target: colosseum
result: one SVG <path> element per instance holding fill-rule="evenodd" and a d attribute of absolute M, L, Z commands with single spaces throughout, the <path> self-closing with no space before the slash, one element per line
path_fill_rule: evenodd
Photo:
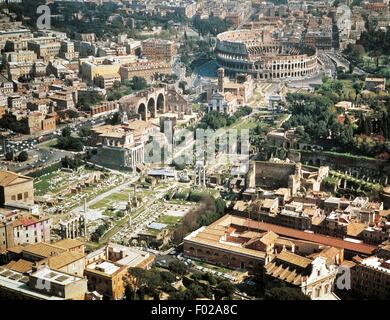
<path fill-rule="evenodd" d="M 283 79 L 287 78 L 296 79 L 307 77 L 313 75 L 317 72 L 318 68 L 317 54 L 314 48 L 304 46 L 285 42 L 278 39 L 274 39 L 270 30 L 243 30 L 229 31 L 222 33 L 217 36 L 217 42 L 215 52 L 218 65 L 224 68 L 227 75 L 233 77 L 239 73 L 244 73 L 249 74 L 258 79 Z"/>

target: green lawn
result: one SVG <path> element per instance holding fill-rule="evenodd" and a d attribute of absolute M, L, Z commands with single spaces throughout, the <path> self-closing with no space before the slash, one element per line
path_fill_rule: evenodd
<path fill-rule="evenodd" d="M 255 118 L 249 118 L 242 120 L 233 125 L 234 128 L 239 130 L 244 129 L 252 129 L 256 127 L 260 122 Z"/>
<path fill-rule="evenodd" d="M 38 178 L 35 178 L 34 188 L 35 188 L 37 196 L 38 195 L 43 195 L 48 192 L 51 185 L 52 189 L 50 192 L 54 193 L 58 192 L 64 187 L 65 183 L 63 180 L 57 184 L 52 186 L 50 181 L 62 173 L 60 171 L 56 171 L 44 176 L 42 176 Z"/>
<path fill-rule="evenodd" d="M 109 198 L 105 198 L 101 200 L 94 204 L 90 206 L 88 206 L 92 209 L 101 209 L 105 208 L 109 205 L 110 201 L 110 199 Z"/>
<path fill-rule="evenodd" d="M 50 185 L 48 180 L 46 179 L 40 181 L 39 182 L 34 184 L 35 190 L 36 190 L 38 194 L 43 193 L 47 190 L 48 190 Z"/>
<path fill-rule="evenodd" d="M 128 201 L 129 196 L 128 193 L 122 192 L 124 193 L 116 193 L 110 196 L 110 200 L 113 201 L 119 201 L 123 202 L 124 201 Z"/>
<path fill-rule="evenodd" d="M 160 217 L 159 222 L 162 223 L 170 225 L 174 225 L 181 221 L 181 217 L 170 216 L 168 215 L 164 215 Z"/>
<path fill-rule="evenodd" d="M 49 141 L 39 145 L 41 146 L 40 147 L 44 148 L 48 148 L 55 147 L 56 146 L 58 141 L 56 140 L 58 139 L 51 139 L 53 140 L 49 140 Z"/>
<path fill-rule="evenodd" d="M 160 230 L 155 229 L 147 228 L 147 233 L 154 236 L 158 235 L 160 232 Z"/>

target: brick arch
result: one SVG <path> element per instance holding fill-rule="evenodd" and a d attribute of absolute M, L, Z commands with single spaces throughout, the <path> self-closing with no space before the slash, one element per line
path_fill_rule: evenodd
<path fill-rule="evenodd" d="M 159 93 L 157 97 L 156 107 L 158 112 L 161 113 L 165 113 L 165 107 L 166 101 L 165 97 L 163 93 Z"/>
<path fill-rule="evenodd" d="M 147 107 L 148 115 L 150 112 L 151 117 L 154 118 L 156 117 L 157 113 L 156 103 L 154 98 L 152 97 L 148 100 Z"/>
<path fill-rule="evenodd" d="M 141 115 L 141 119 L 145 121 L 147 120 L 147 112 L 146 105 L 144 103 L 140 103 L 137 109 L 137 114 Z"/>

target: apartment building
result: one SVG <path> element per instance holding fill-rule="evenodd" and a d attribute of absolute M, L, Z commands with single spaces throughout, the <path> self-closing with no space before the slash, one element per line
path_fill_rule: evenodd
<path fill-rule="evenodd" d="M 119 300 L 124 296 L 125 286 L 124 280 L 128 274 L 128 268 L 135 267 L 149 269 L 155 257 L 150 253 L 123 246 L 116 244 L 110 244 L 102 248 L 87 255 L 86 260 L 87 265 L 85 269 L 85 275 L 88 280 L 88 287 L 89 291 L 96 291 L 101 294 L 105 298 L 115 300 Z"/>
<path fill-rule="evenodd" d="M 169 40 L 165 40 L 152 38 L 142 41 L 141 50 L 143 56 L 150 60 L 172 62 L 174 56 L 176 52 L 176 46 L 174 42 Z"/>
<path fill-rule="evenodd" d="M 108 89 L 113 88 L 115 83 L 119 83 L 121 82 L 121 78 L 119 74 L 113 74 L 111 75 L 100 75 L 95 77 L 94 80 L 95 85 L 103 89 Z"/>
<path fill-rule="evenodd" d="M 390 261 L 376 256 L 372 256 L 364 259 L 355 259 L 355 265 L 351 269 L 351 289 L 361 296 L 372 299 L 389 299 L 390 295 Z"/>
<path fill-rule="evenodd" d="M 28 42 L 28 49 L 34 51 L 39 59 L 44 59 L 42 60 L 47 61 L 57 56 L 58 56 L 61 50 L 61 43 L 56 40 L 58 39 L 51 37 L 42 37 L 40 38 L 35 38 L 29 41 Z"/>
<path fill-rule="evenodd" d="M 155 74 L 166 74 L 170 75 L 172 73 L 172 69 L 170 64 L 166 62 L 162 61 L 137 61 L 137 62 L 124 65 L 120 67 L 120 74 L 122 81 L 131 80 L 135 76 L 143 77 L 148 82 L 153 81 Z"/>
<path fill-rule="evenodd" d="M 40 243 L 41 242 L 50 241 L 51 223 L 51 219 L 48 217 L 27 213 L 22 211 L 17 213 L 10 212 L 0 215 L 0 252 L 3 252 L 8 249 L 19 245 Z"/>
<path fill-rule="evenodd" d="M 80 59 L 80 73 L 83 79 L 89 83 L 93 83 L 93 80 L 98 76 L 115 75 L 119 74 L 119 71 L 122 65 L 133 63 L 137 60 L 136 56 L 132 55 L 127 55 L 125 56 L 116 56 L 100 57 L 98 58 L 90 56 L 89 58 Z"/>

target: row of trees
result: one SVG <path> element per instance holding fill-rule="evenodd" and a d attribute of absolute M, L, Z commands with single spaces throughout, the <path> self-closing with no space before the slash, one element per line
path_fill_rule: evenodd
<path fill-rule="evenodd" d="M 228 114 L 220 113 L 216 111 L 212 111 L 206 114 L 202 119 L 198 126 L 199 129 L 208 129 L 216 130 L 234 124 L 239 119 L 252 113 L 252 108 L 248 107 L 249 106 L 244 106 L 239 109 L 234 115 L 230 116 Z"/>
<path fill-rule="evenodd" d="M 27 161 L 29 157 L 27 152 L 25 151 L 21 151 L 15 158 L 15 156 L 13 152 L 7 152 L 5 155 L 5 159 L 8 161 L 15 161 L 15 160 L 19 162 L 23 162 Z"/>
<path fill-rule="evenodd" d="M 121 97 L 132 94 L 134 92 L 144 90 L 148 87 L 147 81 L 143 77 L 135 76 L 130 80 L 126 80 L 122 83 L 118 81 L 114 83 L 114 84 L 113 88 L 109 89 L 107 95 L 107 99 L 108 101 L 112 101 L 119 100 Z"/>
<path fill-rule="evenodd" d="M 25 118 L 19 121 L 17 121 L 15 117 L 11 114 L 5 114 L 0 120 L 0 127 L 3 128 L 8 129 L 12 131 L 24 134 L 28 134 L 28 123 L 27 118 Z"/>
<path fill-rule="evenodd" d="M 182 261 L 174 260 L 168 265 L 168 271 L 158 269 L 146 270 L 139 268 L 129 268 L 129 280 L 125 290 L 125 300 L 142 300 L 146 297 L 151 297 L 156 300 L 160 300 L 160 294 L 165 293 L 169 294 L 169 300 L 192 300 L 200 298 L 207 298 L 211 299 L 214 297 L 219 300 L 225 298 L 230 298 L 234 292 L 235 286 L 228 281 L 222 280 L 209 273 L 193 273 L 188 275 L 189 271 L 187 266 Z M 172 284 L 181 280 L 183 285 L 181 289 L 176 289 Z"/>
<path fill-rule="evenodd" d="M 199 35 L 205 36 L 206 35 L 210 34 L 214 36 L 218 35 L 218 34 L 226 31 L 231 27 L 231 23 L 226 20 L 227 19 L 222 19 L 218 17 L 210 16 L 210 17 L 206 19 L 202 19 L 196 16 L 192 19 L 192 24 L 194 28 L 198 31 Z"/>
<path fill-rule="evenodd" d="M 107 223 L 104 223 L 97 227 L 93 233 L 91 235 L 91 241 L 95 242 L 99 242 L 100 239 L 107 230 L 108 230 L 109 226 Z"/>
<path fill-rule="evenodd" d="M 380 29 L 374 24 L 367 23 L 366 26 L 367 30 L 362 33 L 360 38 L 357 43 L 363 46 L 366 51 L 378 52 L 378 53 L 386 55 L 390 55 L 390 26 L 386 30 Z"/>
<path fill-rule="evenodd" d="M 83 151 L 84 147 L 84 145 L 82 139 L 77 137 L 72 136 L 72 132 L 70 128 L 69 127 L 65 127 L 62 131 L 62 135 L 58 138 L 56 147 L 63 150 L 74 151 L 78 152 Z"/>

